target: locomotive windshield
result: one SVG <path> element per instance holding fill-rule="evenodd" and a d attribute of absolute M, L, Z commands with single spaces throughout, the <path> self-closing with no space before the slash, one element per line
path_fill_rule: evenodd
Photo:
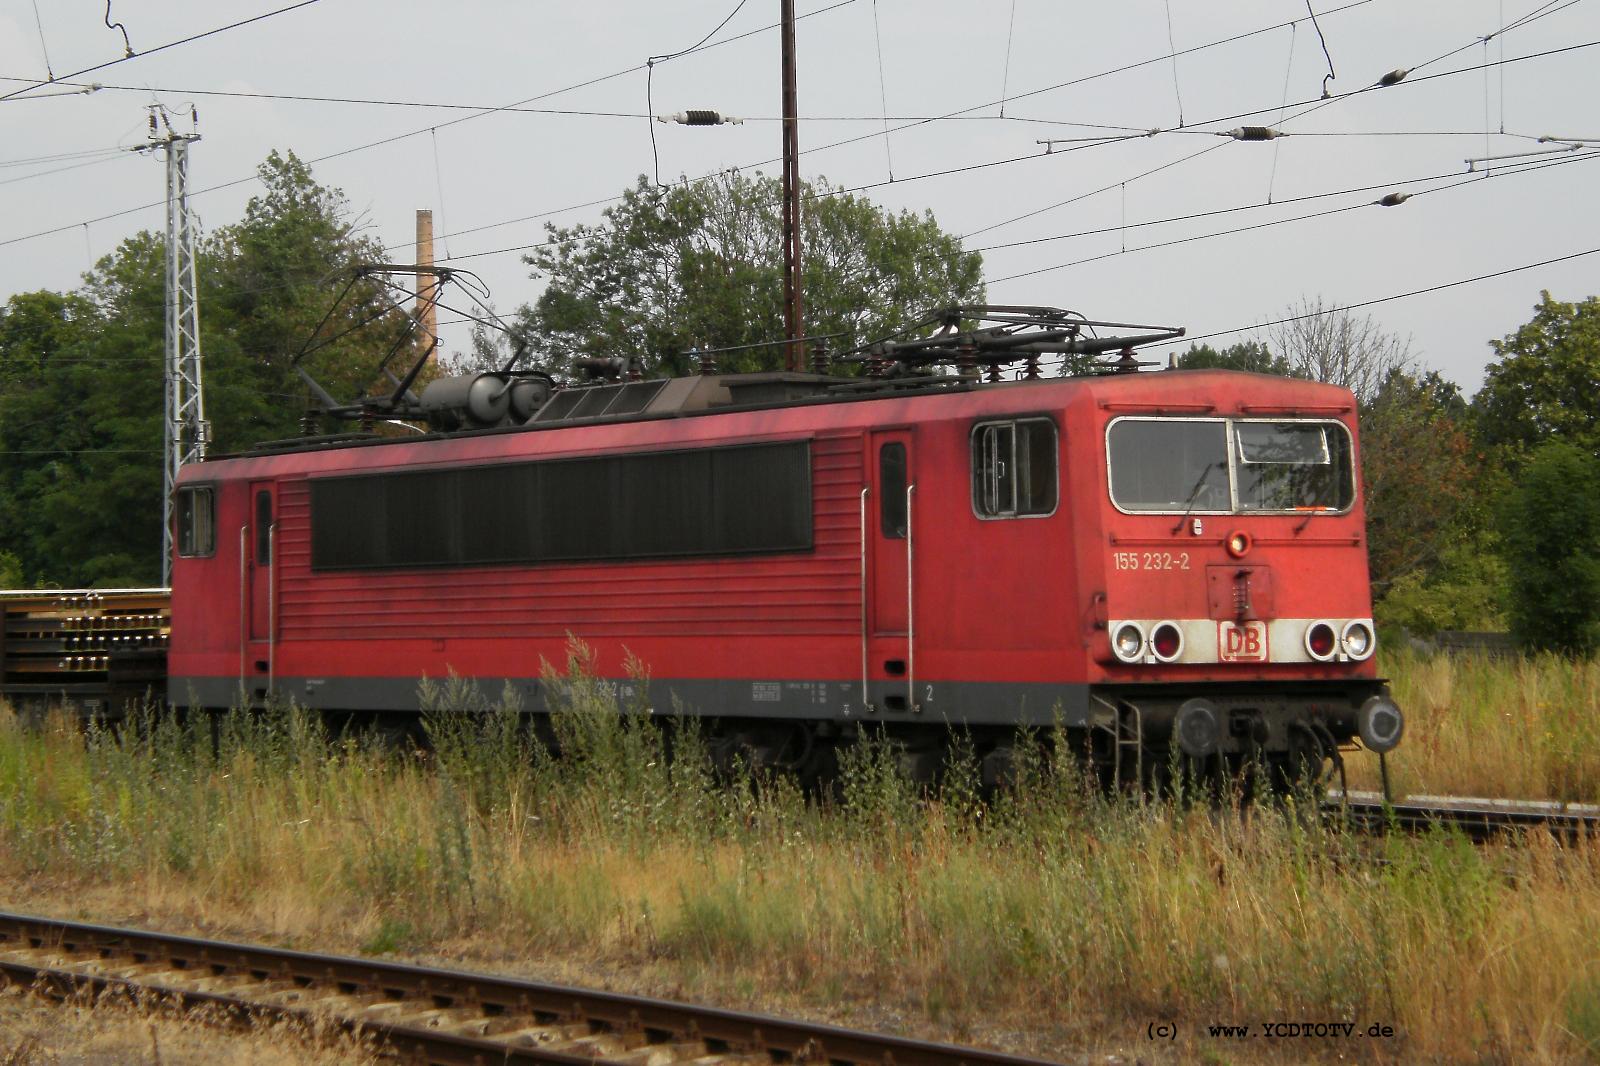
<path fill-rule="evenodd" d="M 1229 419 L 1122 418 L 1113 422 L 1108 431 L 1108 458 L 1112 501 L 1123 511 L 1163 513 L 1211 513 L 1344 511 L 1354 500 L 1353 465 L 1349 433 L 1341 423 L 1330 421 L 1272 421 Z"/>
<path fill-rule="evenodd" d="M 1353 496 L 1348 440 L 1342 426 L 1329 423 L 1284 423 L 1238 422 L 1232 426 L 1237 448 L 1236 482 L 1239 511 L 1341 510 L 1349 506 Z"/>
<path fill-rule="evenodd" d="M 1108 435 L 1113 500 L 1125 510 L 1141 511 L 1228 511 L 1231 507 L 1228 467 L 1227 424 L 1222 420 L 1182 420 L 1122 419 L 1113 424 Z"/>

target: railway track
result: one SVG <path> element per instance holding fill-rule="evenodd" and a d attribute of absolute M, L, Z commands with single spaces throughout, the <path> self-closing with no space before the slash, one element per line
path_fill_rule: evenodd
<path fill-rule="evenodd" d="M 1519 801 L 1465 797 L 1409 796 L 1400 802 L 1386 805 L 1380 793 L 1354 791 L 1344 794 L 1331 792 L 1325 808 L 1330 817 L 1342 817 L 1359 830 L 1377 833 L 1390 831 L 1417 832 L 1440 826 L 1458 830 L 1474 841 L 1484 842 L 1511 831 L 1544 830 L 1568 842 L 1586 836 L 1600 838 L 1600 806 L 1533 801 Z"/>
<path fill-rule="evenodd" d="M 1039 1060 L 771 1017 L 516 979 L 364 959 L 261 947 L 0 912 L 0 980 L 60 998 L 108 996 L 199 1011 L 244 1025 L 260 1021 L 296 1022 L 322 1031 L 339 1030 L 370 1039 L 402 1061 L 423 1064 L 553 1063 L 562 1064 L 622 1063 L 637 1066 L 797 1063 L 924 1066 L 1040 1066 Z"/>

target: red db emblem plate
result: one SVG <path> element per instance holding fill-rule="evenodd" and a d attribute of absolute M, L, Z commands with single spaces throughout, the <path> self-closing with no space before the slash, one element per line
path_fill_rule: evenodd
<path fill-rule="evenodd" d="M 1259 621 L 1248 622 L 1241 625 L 1228 621 L 1219 621 L 1218 626 L 1218 647 L 1220 660 L 1224 662 L 1268 662 L 1268 637 L 1266 623 Z"/>

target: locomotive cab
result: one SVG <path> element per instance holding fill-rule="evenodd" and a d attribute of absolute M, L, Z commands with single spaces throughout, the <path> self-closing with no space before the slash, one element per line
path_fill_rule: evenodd
<path fill-rule="evenodd" d="M 1104 579 L 1093 609 L 1090 726 L 1110 760 L 1131 747 L 1182 754 L 1220 769 L 1262 759 L 1284 781 L 1303 778 L 1306 768 L 1336 767 L 1355 741 L 1381 754 L 1397 745 L 1404 721 L 1377 675 L 1352 394 L 1334 386 L 1228 371 L 1175 371 L 1102 385 L 1093 413 L 1103 453 L 1102 559 L 1090 561 Z"/>

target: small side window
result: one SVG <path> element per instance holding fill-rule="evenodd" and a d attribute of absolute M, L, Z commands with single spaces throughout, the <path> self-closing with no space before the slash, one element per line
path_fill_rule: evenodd
<path fill-rule="evenodd" d="M 1040 418 L 981 424 L 974 428 L 972 439 L 973 508 L 980 517 L 993 518 L 1049 515 L 1054 512 L 1057 503 L 1058 453 L 1056 427 L 1049 419 Z"/>
<path fill-rule="evenodd" d="M 183 557 L 200 557 L 213 555 L 215 546 L 215 522 L 214 493 L 212 487 L 185 487 L 178 490 L 177 501 L 177 544 L 178 554 Z"/>
<path fill-rule="evenodd" d="M 273 508 L 272 495 L 268 490 L 257 491 L 255 498 L 255 538 L 256 542 L 255 559 L 257 566 L 267 566 L 271 564 Z"/>
<path fill-rule="evenodd" d="M 906 449 L 904 443 L 890 442 L 880 448 L 879 484 L 880 488 L 880 517 L 882 536 L 891 539 L 904 539 L 907 534 L 907 484 Z"/>

